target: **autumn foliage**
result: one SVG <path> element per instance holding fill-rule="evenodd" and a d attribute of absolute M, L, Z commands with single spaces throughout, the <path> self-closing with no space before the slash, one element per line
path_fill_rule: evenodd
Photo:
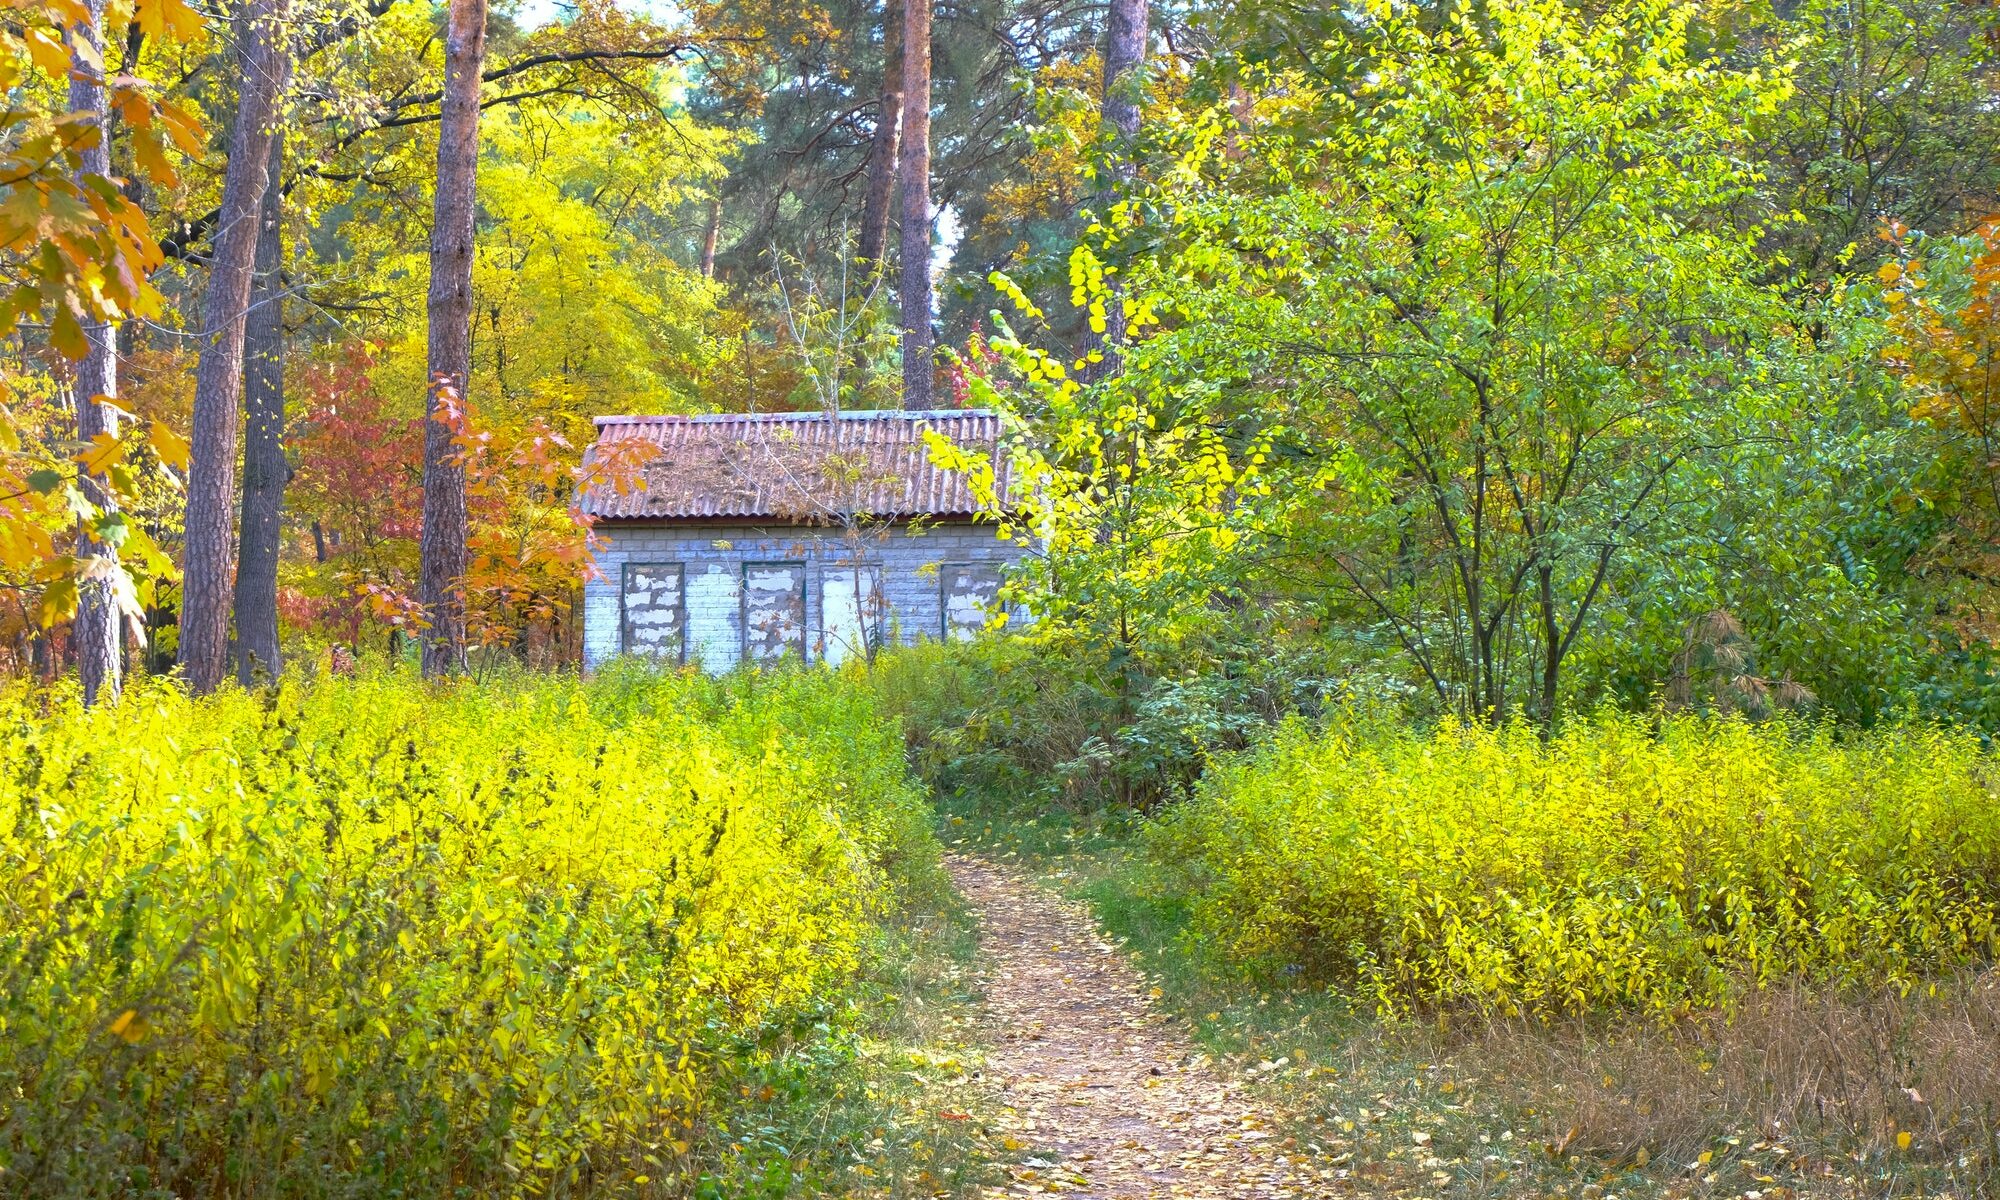
<path fill-rule="evenodd" d="M 2000 638 L 2000 612 L 1993 601 L 2000 584 L 2000 216 L 1986 218 L 1959 247 L 1913 246 L 1907 229 L 1893 224 L 1883 234 L 1903 252 L 1879 270 L 1890 312 L 1891 361 L 1902 372 L 1911 391 L 1911 414 L 1937 428 L 1948 440 L 1947 484 L 1929 498 L 1951 522 L 1932 552 L 1937 569 L 1958 585 L 1960 632 L 1990 643 Z"/>
<path fill-rule="evenodd" d="M 421 513 L 421 419 L 403 409 L 375 383 L 376 348 L 356 341 L 304 374 L 307 414 L 299 439 L 299 470 L 292 494 L 306 567 L 293 573 L 285 588 L 285 615 L 294 626 L 340 642 L 367 645 L 385 637 L 397 645 L 423 621 L 415 598 Z M 474 645 L 549 666 L 574 660 L 578 645 L 574 614 L 581 584 L 591 571 L 592 521 L 575 503 L 585 486 L 630 487 L 642 462 L 635 457 L 591 459 L 546 420 L 534 416 L 515 422 L 490 419 L 454 395 L 443 404 L 467 478 L 470 557 L 465 585 L 469 636 Z"/>

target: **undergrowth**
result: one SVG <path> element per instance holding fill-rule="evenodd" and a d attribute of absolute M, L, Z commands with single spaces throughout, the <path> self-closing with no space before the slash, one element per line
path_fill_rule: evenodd
<path fill-rule="evenodd" d="M 1669 1019 L 1728 1005 L 1740 992 L 1791 982 L 1910 990 L 1938 975 L 1990 962 L 2000 936 L 2000 764 L 1973 733 L 1918 723 L 1860 732 L 1729 719 L 1606 715 L 1569 722 L 1547 743 L 1531 728 L 1443 725 L 1421 732 L 1400 724 L 1336 721 L 1318 732 L 1293 723 L 1261 750 L 1224 761 L 1147 832 L 1153 858 L 1180 871 L 1175 888 L 1192 898 L 1193 932 L 1257 979 L 1296 975 L 1397 1013 L 1459 1004 L 1503 1016 L 1638 1012 Z"/>
<path fill-rule="evenodd" d="M 192 701 L 168 685 L 137 685 L 119 705 L 92 711 L 18 687 L 0 702 L 0 1193 L 25 1196 L 609 1196 L 778 1195 L 882 1186 L 916 1193 L 974 1160 L 897 1107 L 867 1059 L 897 1036 L 883 1018 L 900 984 L 888 964 L 940 961 L 897 916 L 946 903 L 928 816 L 887 724 L 862 689 L 827 673 L 790 672 L 716 680 L 615 669 L 590 682 L 531 677 L 433 688 L 392 673 Z M 868 1144 L 887 1136 L 910 1144 L 879 1160 Z M 890 1160 L 908 1166 L 905 1182 L 878 1178 Z"/>

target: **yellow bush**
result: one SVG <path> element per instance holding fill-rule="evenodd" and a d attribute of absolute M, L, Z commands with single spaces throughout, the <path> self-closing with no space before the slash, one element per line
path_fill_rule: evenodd
<path fill-rule="evenodd" d="M 1192 877 L 1197 935 L 1255 972 L 1302 974 L 1367 996 L 1387 1010 L 1465 1001 L 1493 1011 L 1549 1014 L 1605 1007 L 1672 1014 L 1725 1001 L 1733 989 L 1790 977 L 1909 986 L 1925 972 L 1992 956 L 2000 891 L 2000 765 L 1971 733 L 1920 724 L 1839 736 L 1829 727 L 1611 715 L 1574 723 L 1547 745 L 1525 726 L 1496 730 L 1448 724 L 1430 733 L 1346 724 L 1318 734 L 1290 726 L 1271 747 L 1218 767 L 1195 799 L 1170 812 L 1151 830 L 1154 854 Z"/>
<path fill-rule="evenodd" d="M 0 1193 L 16 1194 L 337 1195 L 667 1194 L 697 1171 L 698 1143 L 738 1078 L 837 1025 L 892 880 L 937 870 L 924 812 L 902 770 L 898 733 L 854 690 L 817 672 L 715 682 L 631 671 L 593 681 L 545 680 L 431 690 L 400 676 L 324 682 L 266 700 L 237 693 L 197 702 L 166 686 L 139 687 L 117 708 L 88 712 L 18 689 L 0 695 Z"/>

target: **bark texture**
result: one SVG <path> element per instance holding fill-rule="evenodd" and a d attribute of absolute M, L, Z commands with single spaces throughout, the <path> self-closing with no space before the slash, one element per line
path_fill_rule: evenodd
<path fill-rule="evenodd" d="M 249 0 L 236 17 L 241 76 L 208 289 L 203 304 L 201 345 L 192 420 L 192 454 L 187 487 L 186 533 L 179 657 L 188 684 L 198 695 L 214 690 L 226 674 L 234 552 L 233 530 L 238 414 L 246 316 L 274 132 L 289 73 L 286 0 Z"/>
<path fill-rule="evenodd" d="M 1119 141 L 1121 176 L 1130 177 L 1129 143 L 1138 135 L 1142 100 L 1139 76 L 1144 63 L 1150 14 L 1148 0 L 1110 0 L 1108 12 L 1102 119 L 1115 133 Z"/>
<path fill-rule="evenodd" d="M 420 595 L 428 626 L 421 641 L 422 670 L 428 678 L 462 671 L 465 661 L 464 575 L 466 570 L 468 526 L 464 473 L 439 406 L 445 402 L 464 402 L 470 372 L 472 293 L 479 107 L 487 22 L 487 0 L 450 0 L 446 34 L 446 76 L 443 90 L 428 295 L 429 388 L 424 455 Z"/>
<path fill-rule="evenodd" d="M 240 538 L 234 600 L 237 673 L 243 687 L 278 679 L 282 669 L 278 634 L 277 589 L 284 494 L 291 472 L 285 451 L 284 339 L 281 241 L 283 133 L 271 139 L 267 185 L 261 207 L 250 307 L 246 317 L 243 396 L 245 410 Z"/>
<path fill-rule="evenodd" d="M 934 406 L 935 354 L 932 322 L 930 178 L 931 20 L 930 0 L 904 0 L 903 61 L 903 98 L 899 156 L 901 191 L 900 251 L 900 297 L 905 409 L 927 409 Z"/>
<path fill-rule="evenodd" d="M 903 99 L 902 0 L 886 0 L 884 19 L 883 79 L 869 161 L 857 255 L 859 264 L 869 281 L 884 267 L 891 208 L 896 204 L 896 182 Z"/>
<path fill-rule="evenodd" d="M 104 569 L 116 563 L 116 548 L 86 536 L 78 537 L 78 554 L 85 559 L 73 636 L 85 705 L 115 700 L 121 690 L 121 616 Z M 97 145 L 82 152 L 78 176 L 108 176 L 112 134 L 101 70 L 105 0 L 87 0 L 88 17 L 71 28 L 70 110 L 94 113 L 101 134 Z M 76 367 L 73 391 L 77 437 L 86 442 L 101 433 L 118 433 L 116 411 L 99 406 L 97 397 L 117 397 L 117 326 L 104 322 L 83 325 L 89 351 Z M 81 487 L 90 501 L 108 514 L 114 508 L 110 492 L 101 476 L 85 475 Z"/>
<path fill-rule="evenodd" d="M 1108 8 L 1101 117 L 1112 138 L 1110 186 L 1098 195 L 1098 207 L 1107 209 L 1134 178 L 1133 145 L 1141 125 L 1142 83 L 1150 15 L 1148 0 L 1110 0 Z M 1122 306 L 1122 286 L 1114 275 L 1109 281 L 1110 294 L 1105 303 L 1105 328 L 1102 334 L 1086 330 L 1085 357 L 1095 350 L 1102 360 L 1088 365 L 1083 373 L 1087 381 L 1116 374 L 1120 363 L 1120 347 L 1127 333 Z"/>

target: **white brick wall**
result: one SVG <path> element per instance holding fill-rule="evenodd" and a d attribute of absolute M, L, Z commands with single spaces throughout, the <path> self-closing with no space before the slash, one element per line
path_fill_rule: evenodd
<path fill-rule="evenodd" d="M 600 578 L 586 582 L 584 601 L 584 658 L 587 671 L 621 651 L 620 579 L 626 562 L 683 564 L 686 572 L 686 623 L 688 650 L 712 670 L 727 670 L 742 659 L 741 578 L 745 562 L 801 561 L 807 565 L 805 599 L 808 646 L 820 645 L 824 635 L 823 574 L 859 554 L 864 562 L 880 564 L 891 632 L 905 641 L 940 637 L 943 621 L 940 563 L 1010 563 L 1021 555 L 1020 547 L 996 537 L 993 524 L 958 523 L 932 525 L 913 533 L 907 526 L 896 526 L 852 540 L 841 530 L 791 526 L 627 524 L 606 521 L 597 528 L 606 545 L 596 558 Z"/>
<path fill-rule="evenodd" d="M 743 653 L 740 629 L 741 593 L 741 568 L 736 564 L 708 560 L 705 564 L 690 564 L 686 582 L 688 654 L 706 664 L 726 669 L 739 661 Z"/>

